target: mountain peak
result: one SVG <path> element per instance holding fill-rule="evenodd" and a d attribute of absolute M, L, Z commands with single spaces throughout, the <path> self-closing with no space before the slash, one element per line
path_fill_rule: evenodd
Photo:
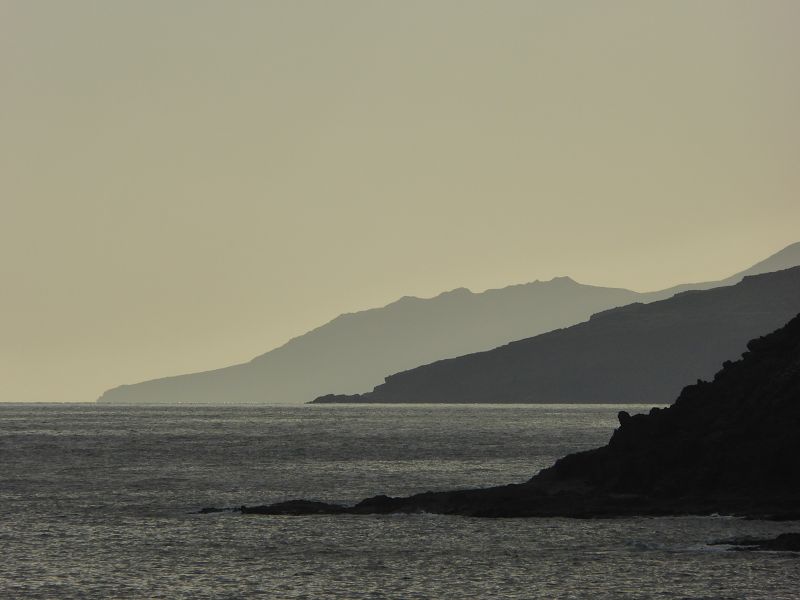
<path fill-rule="evenodd" d="M 465 296 L 469 296 L 474 295 L 472 291 L 465 287 L 459 287 L 454 289 L 440 293 L 437 297 L 440 298 L 444 297 Z"/>

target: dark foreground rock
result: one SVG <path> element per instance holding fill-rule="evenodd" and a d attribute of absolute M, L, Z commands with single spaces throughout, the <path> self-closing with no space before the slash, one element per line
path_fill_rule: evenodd
<path fill-rule="evenodd" d="M 634 515 L 725 514 L 774 519 L 800 519 L 800 315 L 775 332 L 749 342 L 741 361 L 725 363 L 712 382 L 700 381 L 683 389 L 675 404 L 665 409 L 653 408 L 649 414 L 632 416 L 622 411 L 619 415 L 620 425 L 606 446 L 564 457 L 525 483 L 482 489 L 422 493 L 408 497 L 375 496 L 350 507 L 307 501 L 294 501 L 266 506 L 243 508 L 241 512 L 265 514 L 359 514 L 424 512 L 486 517 L 605 517 Z"/>
<path fill-rule="evenodd" d="M 382 495 L 365 499 L 353 506 L 295 500 L 275 504 L 240 508 L 242 514 L 279 515 L 296 515 L 351 514 L 429 513 L 477 517 L 538 517 L 605 518 L 632 516 L 664 516 L 725 514 L 767 520 L 800 520 L 797 496 L 765 499 L 754 495 L 732 496 L 688 496 L 677 498 L 658 498 L 653 496 L 609 493 L 551 492 L 529 483 L 492 488 L 424 493 L 407 497 L 390 497 Z"/>

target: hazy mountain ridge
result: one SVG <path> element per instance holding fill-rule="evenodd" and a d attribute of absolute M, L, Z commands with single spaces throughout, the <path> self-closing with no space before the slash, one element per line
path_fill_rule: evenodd
<path fill-rule="evenodd" d="M 629 290 L 582 285 L 567 278 L 556 278 L 547 282 L 535 282 L 476 294 L 461 288 L 427 299 L 405 297 L 384 307 L 341 315 L 324 325 L 246 363 L 213 371 L 154 380 L 109 390 L 99 400 L 112 402 L 201 403 L 239 402 L 306 402 L 332 389 L 348 393 L 366 390 L 380 383 L 388 372 L 492 347 L 512 339 L 571 324 L 603 308 L 628 303 L 641 295 Z"/>
<path fill-rule="evenodd" d="M 772 273 L 747 276 L 739 284 L 700 291 L 687 291 L 651 304 L 636 303 L 606 311 L 583 323 L 510 343 L 492 350 L 440 361 L 388 376 L 384 383 L 369 393 L 355 396 L 330 396 L 319 398 L 315 402 L 394 402 L 456 403 L 471 402 L 504 403 L 537 402 L 572 403 L 668 403 L 686 381 L 710 377 L 724 360 L 738 356 L 749 339 L 778 327 L 800 311 L 800 267 Z"/>
<path fill-rule="evenodd" d="M 245 363 L 215 370 L 158 379 L 114 388 L 105 392 L 98 401 L 124 403 L 223 403 L 306 402 L 324 393 L 351 394 L 366 391 L 381 383 L 386 375 L 406 370 L 442 359 L 487 350 L 516 339 L 527 338 L 589 319 L 595 313 L 635 302 L 649 302 L 670 296 L 675 288 L 655 292 L 641 293 L 630 290 L 580 284 L 568 277 L 558 277 L 546 282 L 537 281 L 474 293 L 465 288 L 458 288 L 429 299 L 406 296 L 384 307 L 340 315 L 331 321 Z M 796 243 L 744 272 L 759 268 L 770 269 L 775 265 L 793 261 L 800 265 L 800 243 Z M 715 286 L 737 281 L 738 274 L 725 280 L 677 287 Z"/>

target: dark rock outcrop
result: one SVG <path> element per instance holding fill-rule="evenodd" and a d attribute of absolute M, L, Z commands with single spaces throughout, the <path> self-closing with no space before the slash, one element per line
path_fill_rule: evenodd
<path fill-rule="evenodd" d="M 587 322 L 511 343 L 493 350 L 440 361 L 387 377 L 385 382 L 370 393 L 319 397 L 315 402 L 432 403 L 669 403 L 687 381 L 712 377 L 721 362 L 739 356 L 749 339 L 778 327 L 800 311 L 800 266 L 778 272 L 746 277 L 739 284 L 702 291 L 685 292 L 668 299 L 648 304 L 637 303 L 596 314 Z"/>
<path fill-rule="evenodd" d="M 649 414 L 633 416 L 620 412 L 620 425 L 605 447 L 566 456 L 525 483 L 492 488 L 418 494 L 408 497 L 375 496 L 350 507 L 297 501 L 247 509 L 243 512 L 269 514 L 313 514 L 423 512 L 491 517 L 546 516 L 584 517 L 726 513 L 761 518 L 800 518 L 800 320 L 799 315 L 781 329 L 749 342 L 741 360 L 726 363 L 711 382 L 700 381 L 684 388 L 676 402 L 665 409 L 653 408 Z"/>

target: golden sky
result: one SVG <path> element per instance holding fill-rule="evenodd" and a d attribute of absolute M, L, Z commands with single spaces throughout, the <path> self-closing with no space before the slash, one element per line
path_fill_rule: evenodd
<path fill-rule="evenodd" d="M 565 274 L 583 282 L 648 290 L 729 275 L 800 239 L 800 2 L 793 0 L 534 1 L 404 0 L 400 1 L 0 0 L 0 401 L 92 401 L 108 386 L 242 362 L 342 313 L 382 305 L 404 295 L 430 296 L 461 285 L 478 290 Z"/>

